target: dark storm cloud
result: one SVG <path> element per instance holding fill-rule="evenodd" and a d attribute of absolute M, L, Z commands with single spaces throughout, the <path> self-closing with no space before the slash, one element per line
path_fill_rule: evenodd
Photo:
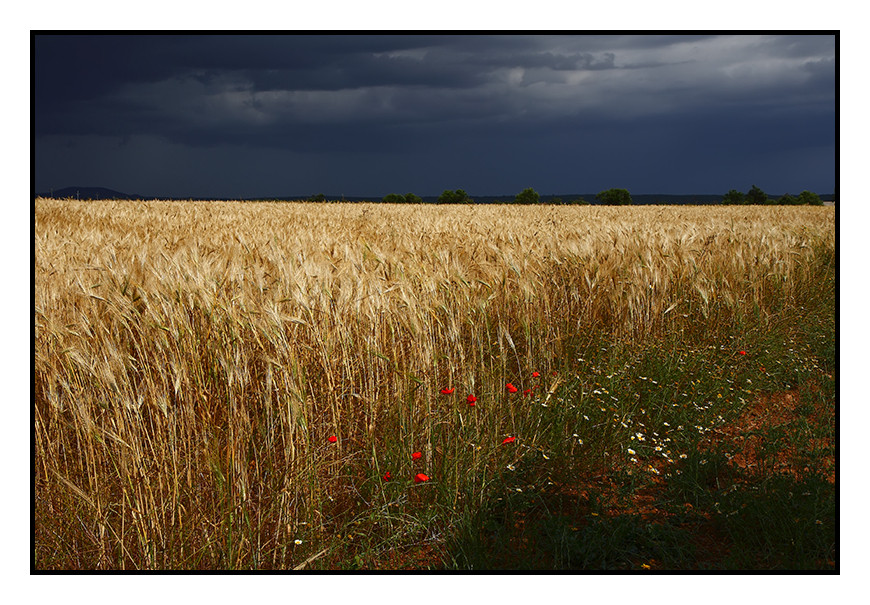
<path fill-rule="evenodd" d="M 418 161 L 437 162 L 431 171 L 458 175 L 483 150 L 506 161 L 529 163 L 516 171 L 534 179 L 537 173 L 555 179 L 552 167 L 565 164 L 560 154 L 597 161 L 587 148 L 618 155 L 612 140 L 635 140 L 632 151 L 679 141 L 690 145 L 695 133 L 708 133 L 703 145 L 720 145 L 718 156 L 741 153 L 735 133 L 767 133 L 767 147 L 834 145 L 834 36 L 580 35 L 525 36 L 297 35 L 178 35 L 68 36 L 36 35 L 35 119 L 37 158 L 64 156 L 51 146 L 113 140 L 122 154 L 125 141 L 162 140 L 168 150 L 226 147 L 238 149 L 241 159 L 261 150 L 328 155 L 334 162 L 366 152 L 416 155 Z M 598 153 L 599 175 L 613 171 L 619 157 Z M 37 162 L 37 176 L 51 181 L 51 165 Z M 824 165 L 826 183 L 832 184 L 832 156 Z M 435 177 L 416 186 L 440 190 Z M 277 178 L 268 187 L 294 189 Z M 480 182 L 479 188 L 500 190 L 498 183 Z M 637 173 L 638 187 L 654 180 Z M 535 151 L 505 152 L 519 145 Z"/>

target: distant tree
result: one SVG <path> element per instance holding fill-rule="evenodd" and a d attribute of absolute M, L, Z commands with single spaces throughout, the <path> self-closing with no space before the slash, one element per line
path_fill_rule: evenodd
<path fill-rule="evenodd" d="M 394 193 L 392 193 L 387 195 L 382 198 L 382 202 L 387 203 L 403 203 L 405 200 L 404 196 Z"/>
<path fill-rule="evenodd" d="M 765 192 L 755 185 L 752 185 L 752 187 L 746 195 L 745 199 L 747 204 L 767 204 L 769 199 L 767 194 Z"/>
<path fill-rule="evenodd" d="M 722 204 L 727 205 L 741 205 L 746 203 L 745 196 L 743 193 L 734 189 L 732 189 L 723 197 Z"/>
<path fill-rule="evenodd" d="M 407 193 L 404 197 L 404 203 L 411 203 L 418 204 L 423 202 L 422 198 L 412 193 Z"/>
<path fill-rule="evenodd" d="M 817 206 L 824 205 L 819 195 L 813 192 L 805 190 L 797 197 L 798 204 L 819 205 Z"/>
<path fill-rule="evenodd" d="M 319 193 L 310 197 L 308 201 L 315 202 L 323 202 L 328 201 L 326 197 L 323 193 Z"/>
<path fill-rule="evenodd" d="M 452 190 L 444 190 L 439 196 L 437 200 L 438 204 L 448 204 L 453 203 L 453 200 L 455 192 Z"/>
<path fill-rule="evenodd" d="M 460 189 L 454 191 L 450 190 L 446 190 L 439 196 L 437 200 L 439 204 L 448 204 L 471 203 L 471 199 L 465 191 Z"/>
<path fill-rule="evenodd" d="M 532 188 L 527 188 L 515 196 L 514 202 L 518 204 L 536 204 L 540 202 L 540 195 Z"/>
<path fill-rule="evenodd" d="M 588 201 L 581 197 L 568 202 L 571 204 L 574 205 L 589 205 Z"/>
<path fill-rule="evenodd" d="M 558 197 L 554 197 L 549 200 L 549 203 L 556 205 L 561 205 L 564 203 L 563 202 L 562 198 Z"/>
<path fill-rule="evenodd" d="M 788 193 L 784 193 L 777 201 L 777 204 L 782 205 L 797 205 L 800 203 L 797 198 L 793 196 Z"/>
<path fill-rule="evenodd" d="M 633 203 L 629 192 L 625 189 L 613 188 L 599 192 L 595 197 L 601 204 L 610 205 L 630 205 Z"/>

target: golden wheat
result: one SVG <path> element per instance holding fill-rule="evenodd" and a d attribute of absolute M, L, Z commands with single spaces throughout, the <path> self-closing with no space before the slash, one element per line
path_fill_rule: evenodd
<path fill-rule="evenodd" d="M 597 334 L 636 343 L 705 324 L 711 330 L 745 311 L 771 317 L 812 279 L 816 254 L 833 253 L 833 209 L 796 207 L 639 207 L 635 208 L 206 202 L 90 202 L 38 199 L 35 206 L 35 414 L 38 559 L 52 568 L 51 543 L 69 567 L 69 552 L 82 552 L 78 565 L 104 567 L 195 567 L 219 550 L 225 566 L 250 553 L 270 553 L 257 566 L 288 567 L 295 563 L 289 539 L 307 522 L 326 528 L 341 505 L 326 484 L 358 491 L 348 468 L 379 464 L 387 438 L 426 446 L 426 463 L 434 465 L 433 433 L 455 420 L 435 388 L 447 384 L 492 400 L 490 431 L 509 428 L 522 410 L 499 402 L 495 392 L 524 368 L 556 369 L 580 342 Z M 228 525 L 245 528 L 231 546 L 215 544 Z M 74 521 L 86 529 L 66 537 L 62 524 Z M 333 434 L 342 437 L 332 449 L 324 437 Z"/>

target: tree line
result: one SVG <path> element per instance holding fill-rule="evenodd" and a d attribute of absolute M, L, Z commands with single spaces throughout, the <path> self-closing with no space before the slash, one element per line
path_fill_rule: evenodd
<path fill-rule="evenodd" d="M 805 190 L 796 197 L 787 193 L 778 198 L 773 198 L 769 196 L 761 189 L 753 184 L 751 188 L 747 193 L 745 193 L 732 189 L 723 197 L 722 204 L 727 205 L 813 205 L 822 206 L 823 202 L 818 194 Z"/>
<path fill-rule="evenodd" d="M 533 204 L 547 203 L 552 204 L 567 204 L 586 205 L 590 203 L 582 197 L 565 201 L 558 197 L 551 198 L 547 201 L 542 201 L 540 194 L 532 188 L 526 188 L 512 199 L 507 199 L 500 203 Z M 624 189 L 609 189 L 599 193 L 594 197 L 600 204 L 617 205 L 632 204 L 629 192 Z M 458 190 L 445 190 L 440 194 L 435 203 L 442 204 L 470 204 L 474 201 L 463 188 Z M 402 194 L 391 193 L 383 197 L 381 201 L 387 203 L 420 203 L 424 200 L 412 193 Z"/>
<path fill-rule="evenodd" d="M 824 205 L 818 194 L 805 190 L 796 196 L 786 193 L 778 198 L 770 197 L 756 185 L 752 185 L 751 189 L 745 193 L 732 189 L 724 195 L 721 204 L 730 205 Z M 582 197 L 570 200 L 563 200 L 557 196 L 544 201 L 538 192 L 529 187 L 517 194 L 513 199 L 497 200 L 493 203 L 538 204 L 544 203 L 555 204 L 587 205 L 591 203 Z M 596 203 L 602 205 L 630 205 L 634 203 L 628 190 L 620 188 L 612 188 L 599 192 L 594 198 Z M 474 204 L 472 197 L 463 189 L 443 191 L 434 203 L 441 204 Z M 381 198 L 383 203 L 407 203 L 416 204 L 423 203 L 423 198 L 413 193 L 402 194 L 391 193 Z M 309 201 L 328 201 L 323 193 L 309 197 Z"/>

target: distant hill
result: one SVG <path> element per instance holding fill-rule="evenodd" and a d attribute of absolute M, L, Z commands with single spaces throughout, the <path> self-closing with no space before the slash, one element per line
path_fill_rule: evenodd
<path fill-rule="evenodd" d="M 55 190 L 48 192 L 37 193 L 37 196 L 61 199 L 69 198 L 89 200 L 112 199 L 154 199 L 149 197 L 145 197 L 138 194 L 129 194 L 102 187 L 66 187 L 66 188 Z"/>
<path fill-rule="evenodd" d="M 303 195 L 276 197 L 236 198 L 193 197 L 173 198 L 163 196 L 145 196 L 138 194 L 129 194 L 102 187 L 66 187 L 66 188 L 35 194 L 41 197 L 66 198 L 90 200 L 108 199 L 129 200 L 139 199 L 196 200 L 213 201 L 229 199 L 240 199 L 244 201 L 291 201 L 304 200 L 313 196 Z M 724 195 L 704 194 L 631 194 L 634 205 L 704 205 L 719 204 Z M 580 198 L 591 204 L 596 204 L 595 193 L 575 194 L 542 194 L 540 200 L 545 203 L 552 203 L 557 197 L 563 204 L 569 204 Z M 470 196 L 474 204 L 512 203 L 516 194 L 498 195 Z M 330 201 L 364 202 L 368 201 L 379 202 L 381 197 L 361 197 L 331 196 L 327 195 L 326 199 Z M 421 196 L 424 203 L 436 203 L 439 196 Z M 834 200 L 834 193 L 820 194 L 821 200 Z M 776 199 L 782 195 L 769 194 L 769 197 Z"/>

